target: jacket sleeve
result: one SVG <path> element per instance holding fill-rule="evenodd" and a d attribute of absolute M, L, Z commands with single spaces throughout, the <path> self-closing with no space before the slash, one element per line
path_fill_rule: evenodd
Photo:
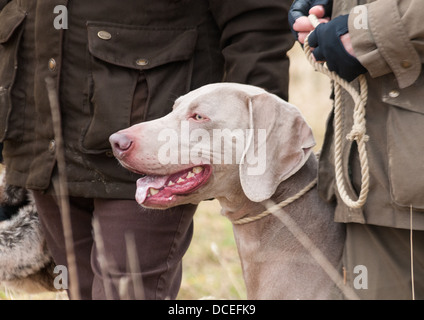
<path fill-rule="evenodd" d="M 394 74 L 401 89 L 413 84 L 420 74 L 424 60 L 424 25 L 423 21 L 424 5 L 424 0 L 378 0 L 366 5 L 354 7 L 351 11 L 349 17 L 349 31 L 354 51 L 359 61 L 369 72 L 372 77 L 378 77 L 390 73 Z"/>
<path fill-rule="evenodd" d="M 288 77 L 289 61 L 286 53 L 293 46 L 294 40 L 287 23 L 288 11 L 292 1 L 286 0 L 210 0 L 210 9 L 221 31 L 221 47 L 225 60 L 225 75 L 223 81 L 230 82 L 235 82 L 259 86 L 287 100 L 288 96 Z"/>

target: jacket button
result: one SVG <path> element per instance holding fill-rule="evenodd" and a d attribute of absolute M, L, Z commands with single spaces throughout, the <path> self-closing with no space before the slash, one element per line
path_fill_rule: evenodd
<path fill-rule="evenodd" d="M 105 155 L 110 158 L 114 157 L 113 151 L 109 150 L 105 152 Z"/>
<path fill-rule="evenodd" d="M 400 94 L 401 93 L 397 90 L 391 90 L 388 95 L 389 95 L 390 98 L 397 98 Z"/>
<path fill-rule="evenodd" d="M 97 34 L 98 37 L 103 40 L 109 40 L 113 37 L 112 36 L 109 32 L 105 31 L 99 31 Z"/>
<path fill-rule="evenodd" d="M 136 60 L 136 64 L 139 66 L 145 66 L 149 64 L 149 61 L 147 59 L 141 58 Z"/>
<path fill-rule="evenodd" d="M 50 71 L 55 71 L 57 66 L 56 60 L 52 58 L 50 60 L 49 58 L 48 67 Z"/>
<path fill-rule="evenodd" d="M 56 149 L 56 145 L 55 140 L 51 140 L 49 143 L 48 149 L 50 153 L 54 153 Z"/>
<path fill-rule="evenodd" d="M 410 61 L 406 60 L 402 60 L 400 64 L 401 64 L 401 67 L 406 69 L 411 67 L 412 65 Z"/>

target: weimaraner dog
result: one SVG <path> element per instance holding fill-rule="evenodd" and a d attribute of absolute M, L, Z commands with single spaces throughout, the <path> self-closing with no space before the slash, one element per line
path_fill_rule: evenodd
<path fill-rule="evenodd" d="M 341 292 L 329 275 L 299 240 L 274 213 L 255 221 L 238 224 L 243 218 L 256 216 L 266 209 L 264 204 L 268 199 L 278 203 L 296 194 L 317 177 L 317 158 L 311 151 L 315 143 L 311 130 L 297 108 L 258 87 L 231 83 L 218 83 L 204 86 L 177 99 L 171 113 L 157 120 L 141 123 L 113 134 L 110 139 L 115 156 L 126 169 L 145 175 L 137 181 L 136 200 L 140 205 L 151 208 L 165 208 L 188 203 L 196 204 L 203 200 L 214 198 L 219 200 L 224 215 L 234 222 L 234 233 L 242 266 L 243 274 L 249 299 L 332 299 L 341 297 Z M 280 210 L 280 214 L 290 217 L 295 224 L 323 255 L 334 270 L 339 270 L 344 240 L 344 228 L 333 221 L 334 208 L 320 200 L 316 188 L 313 188 L 298 199 Z"/>

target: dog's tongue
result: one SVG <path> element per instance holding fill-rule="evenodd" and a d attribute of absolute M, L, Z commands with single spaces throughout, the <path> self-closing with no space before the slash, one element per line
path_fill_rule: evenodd
<path fill-rule="evenodd" d="M 152 188 L 159 189 L 164 186 L 168 178 L 168 176 L 146 176 L 137 180 L 137 189 L 135 197 L 136 201 L 140 204 L 141 204 L 145 201 L 149 188 Z"/>

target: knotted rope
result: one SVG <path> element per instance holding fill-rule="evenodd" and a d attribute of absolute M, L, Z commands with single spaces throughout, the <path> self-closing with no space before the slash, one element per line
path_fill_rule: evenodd
<path fill-rule="evenodd" d="M 335 147 L 335 174 L 337 187 L 341 198 L 346 205 L 351 208 L 361 208 L 366 202 L 369 190 L 369 168 L 366 147 L 366 143 L 369 138 L 366 133 L 366 122 L 365 118 L 366 112 L 366 104 L 368 97 L 368 89 L 366 79 L 363 74 L 358 77 L 360 88 L 359 93 L 355 87 L 335 73 L 329 70 L 325 64 L 319 63 L 313 57 L 308 41 L 308 36 L 304 44 L 304 51 L 308 60 L 316 70 L 328 76 L 334 83 L 335 96 L 334 103 L 334 113 Z M 342 150 L 342 142 L 343 138 L 342 133 L 343 124 L 342 117 L 342 109 L 341 90 L 343 87 L 351 96 L 355 105 L 353 115 L 353 125 L 351 131 L 346 137 L 348 140 L 357 142 L 361 171 L 361 190 L 358 198 L 356 201 L 350 198 L 345 188 L 346 182 L 343 173 Z M 319 24 L 318 17 L 311 15 L 308 17 L 314 28 Z"/>

